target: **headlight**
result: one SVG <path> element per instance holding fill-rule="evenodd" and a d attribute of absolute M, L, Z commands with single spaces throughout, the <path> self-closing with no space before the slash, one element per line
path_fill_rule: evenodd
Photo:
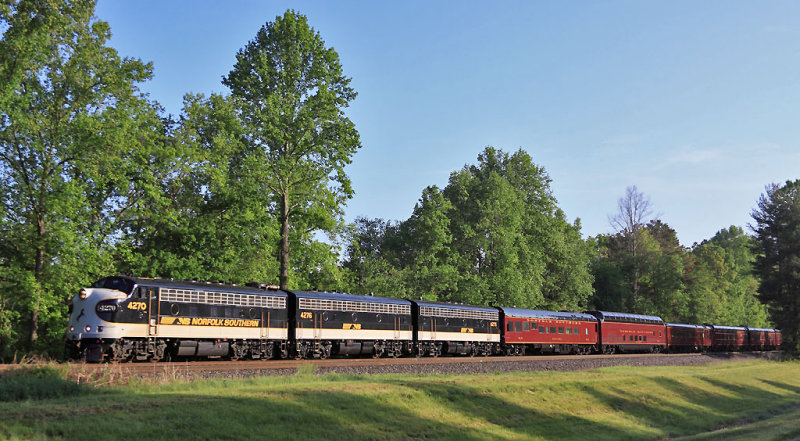
<path fill-rule="evenodd" d="M 88 333 L 91 332 L 92 327 L 88 325 L 84 327 L 85 331 L 86 332 Z"/>
<path fill-rule="evenodd" d="M 70 326 L 69 329 L 70 332 L 74 332 L 75 328 L 74 326 Z"/>
<path fill-rule="evenodd" d="M 86 290 L 85 289 L 81 289 L 79 292 L 79 297 L 80 299 L 84 299 L 86 298 L 88 294 Z"/>

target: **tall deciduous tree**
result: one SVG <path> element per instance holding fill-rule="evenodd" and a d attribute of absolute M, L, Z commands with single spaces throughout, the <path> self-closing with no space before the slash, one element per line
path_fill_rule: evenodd
<path fill-rule="evenodd" d="M 151 77 L 151 66 L 134 59 L 120 58 L 115 50 L 106 46 L 110 33 L 108 24 L 94 18 L 94 1 L 51 0 L 47 1 L 10 1 L 0 6 L 0 29 L 4 30 L 0 44 L 0 192 L 3 196 L 0 223 L 0 248 L 3 284 L 1 308 L 12 304 L 21 321 L 14 329 L 27 329 L 27 346 L 32 347 L 42 332 L 50 339 L 58 339 L 63 330 L 64 298 L 99 272 L 109 272 L 114 266 L 110 250 L 130 219 L 144 215 L 143 199 L 156 204 L 159 199 L 153 189 L 165 158 L 163 125 L 156 106 L 147 101 L 137 88 L 136 84 Z"/>
<path fill-rule="evenodd" d="M 623 240 L 632 259 L 633 271 L 633 283 L 632 287 L 634 296 L 638 296 L 641 267 L 640 257 L 639 259 L 642 237 L 642 230 L 652 212 L 650 199 L 640 192 L 635 185 L 626 188 L 625 195 L 619 199 L 617 204 L 618 208 L 617 213 L 609 217 L 609 221 L 612 226 L 620 235 Z"/>
<path fill-rule="evenodd" d="M 346 117 L 344 110 L 357 95 L 350 85 L 350 79 L 343 74 L 339 58 L 335 50 L 326 46 L 319 33 L 308 25 L 306 17 L 292 10 L 261 27 L 253 40 L 237 53 L 235 67 L 222 81 L 232 90 L 244 127 L 243 136 L 251 158 L 250 163 L 262 163 L 261 167 L 251 170 L 252 176 L 263 186 L 262 191 L 271 196 L 271 206 L 280 222 L 279 277 L 281 288 L 288 288 L 290 267 L 290 238 L 293 233 L 302 236 L 314 231 L 334 232 L 341 223 L 342 205 L 353 193 L 345 168 L 360 145 L 359 135 L 350 119 Z"/>
<path fill-rule="evenodd" d="M 761 277 L 760 294 L 762 300 L 768 304 L 773 321 L 783 330 L 786 346 L 795 354 L 800 353 L 800 180 L 788 181 L 783 185 L 770 185 L 759 199 L 757 208 L 751 214 L 756 223 L 753 227 L 758 245 L 758 252 L 755 265 Z"/>

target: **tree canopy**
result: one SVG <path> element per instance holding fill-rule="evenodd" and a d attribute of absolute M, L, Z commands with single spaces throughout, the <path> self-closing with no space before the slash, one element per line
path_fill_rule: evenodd
<path fill-rule="evenodd" d="M 350 79 L 343 74 L 338 55 L 333 48 L 326 47 L 319 33 L 308 25 L 306 17 L 293 11 L 287 13 L 264 25 L 247 45 L 237 53 L 235 66 L 222 82 L 231 89 L 235 109 L 243 125 L 242 138 L 245 147 L 243 164 L 247 164 L 250 176 L 270 198 L 269 208 L 277 215 L 280 227 L 279 260 L 280 264 L 279 281 L 282 288 L 289 287 L 291 237 L 306 241 L 314 231 L 335 232 L 342 223 L 342 204 L 354 194 L 345 167 L 361 144 L 353 122 L 343 112 L 357 94 L 350 86 Z"/>
<path fill-rule="evenodd" d="M 165 151 L 164 132 L 158 106 L 146 99 L 136 86 L 151 77 L 151 65 L 136 59 L 123 58 L 105 44 L 110 36 L 109 25 L 94 18 L 94 2 L 51 1 L 43 2 L 12 1 L 0 10 L 0 18 L 5 28 L 0 45 L 0 189 L 2 208 L 0 215 L 0 289 L 0 338 L 4 344 L 25 341 L 31 349 L 42 335 L 46 338 L 40 347 L 49 347 L 62 336 L 65 310 L 64 298 L 96 275 L 112 270 L 115 241 L 133 220 L 143 218 L 158 202 L 155 186 L 171 155 Z"/>
<path fill-rule="evenodd" d="M 788 181 L 782 185 L 770 185 L 759 199 L 757 208 L 751 214 L 756 223 L 753 227 L 756 236 L 758 253 L 755 264 L 761 278 L 760 297 L 769 306 L 772 318 L 782 330 L 787 347 L 796 354 L 800 352 L 800 326 L 797 321 L 800 316 L 800 180 Z"/>

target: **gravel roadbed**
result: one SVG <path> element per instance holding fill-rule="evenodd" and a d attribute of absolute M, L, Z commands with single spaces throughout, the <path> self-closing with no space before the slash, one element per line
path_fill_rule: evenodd
<path fill-rule="evenodd" d="M 386 364 L 376 365 L 362 364 L 350 366 L 322 366 L 309 363 L 298 368 L 268 369 L 216 370 L 212 367 L 200 370 L 184 370 L 176 366 L 171 374 L 159 369 L 154 369 L 152 375 L 138 374 L 143 377 L 164 375 L 177 376 L 187 379 L 212 378 L 249 378 L 261 376 L 270 376 L 293 375 L 299 372 L 320 375 L 329 373 L 362 375 L 395 373 L 408 374 L 486 374 L 510 372 L 555 371 L 569 371 L 588 370 L 605 367 L 618 366 L 694 366 L 728 362 L 740 362 L 760 360 L 781 360 L 784 354 L 777 352 L 747 353 L 703 354 L 637 356 L 615 355 L 611 357 L 588 356 L 569 358 L 542 356 L 533 360 L 529 358 L 524 360 L 505 357 L 501 358 L 488 357 L 478 361 L 458 362 L 414 364 Z"/>

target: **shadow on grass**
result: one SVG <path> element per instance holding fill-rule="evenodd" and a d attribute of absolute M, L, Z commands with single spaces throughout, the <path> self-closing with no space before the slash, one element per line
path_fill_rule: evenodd
<path fill-rule="evenodd" d="M 581 439 L 603 440 L 640 439 L 644 437 L 644 433 L 635 429 L 628 431 L 577 416 L 561 413 L 554 409 L 550 412 L 546 412 L 551 405 L 538 399 L 535 394 L 531 394 L 531 406 L 524 406 L 498 398 L 494 395 L 463 385 L 452 385 L 440 383 L 405 381 L 398 383 L 394 381 L 387 381 L 393 384 L 400 384 L 425 394 L 453 413 L 473 422 L 477 425 L 486 424 L 497 426 L 500 434 L 494 439 L 519 439 L 534 438 L 548 440 Z M 505 431 L 507 436 L 502 436 Z M 490 438 L 486 436 L 480 439 Z"/>
<path fill-rule="evenodd" d="M 0 405 L 0 438 L 30 438 L 97 439 L 97 434 L 102 434 L 104 439 L 216 439 L 325 440 L 428 439 L 465 441 L 519 439 L 561 440 L 565 439 L 636 439 L 632 434 L 575 416 L 554 416 L 533 410 L 535 406 L 522 406 L 470 387 L 437 383 L 380 381 L 365 384 L 373 391 L 364 393 L 324 390 L 320 388 L 270 392 L 248 389 L 247 396 L 194 395 L 190 392 L 140 395 L 128 392 L 117 392 L 106 401 L 82 399 L 56 410 L 52 403 L 38 403 L 45 411 L 34 408 L 14 410 L 5 415 Z M 387 388 L 392 388 L 391 393 L 380 393 Z"/>
<path fill-rule="evenodd" d="M 788 384 L 770 380 L 766 380 L 762 379 L 761 381 L 767 384 L 776 388 L 785 390 L 793 393 L 798 394 L 798 400 L 800 400 L 800 387 Z"/>

